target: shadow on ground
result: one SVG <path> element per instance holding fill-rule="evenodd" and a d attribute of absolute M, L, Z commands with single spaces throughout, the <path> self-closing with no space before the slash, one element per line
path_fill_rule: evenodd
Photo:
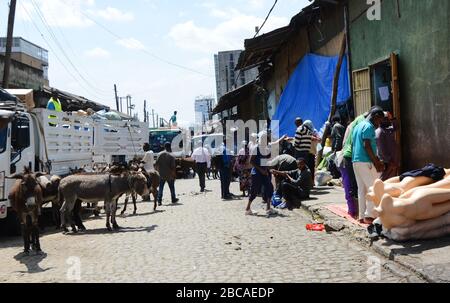
<path fill-rule="evenodd" d="M 41 263 L 44 259 L 48 258 L 46 253 L 42 253 L 38 255 L 35 255 L 35 252 L 31 252 L 30 255 L 27 255 L 22 252 L 18 254 L 13 258 L 17 261 L 26 266 L 27 270 L 28 271 L 20 271 L 20 273 L 26 273 L 33 274 L 45 272 L 51 269 L 52 268 L 48 268 L 44 269 L 40 267 L 39 263 Z"/>

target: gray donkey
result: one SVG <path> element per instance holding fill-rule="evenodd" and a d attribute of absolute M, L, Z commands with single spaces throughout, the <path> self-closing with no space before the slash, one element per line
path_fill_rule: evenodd
<path fill-rule="evenodd" d="M 147 180 L 143 173 L 139 172 L 135 172 L 123 171 L 125 172 L 98 174 L 92 174 L 88 173 L 69 176 L 61 180 L 59 188 L 59 198 L 61 205 L 61 225 L 66 234 L 68 231 L 66 221 L 66 215 L 72 213 L 77 199 L 89 203 L 95 203 L 99 201 L 104 201 L 106 214 L 106 227 L 112 232 L 111 223 L 114 229 L 119 229 L 116 219 L 117 201 L 119 197 L 126 193 L 135 192 L 142 196 L 148 195 L 149 191 L 147 184 Z M 76 232 L 76 228 L 71 220 L 72 231 Z"/>

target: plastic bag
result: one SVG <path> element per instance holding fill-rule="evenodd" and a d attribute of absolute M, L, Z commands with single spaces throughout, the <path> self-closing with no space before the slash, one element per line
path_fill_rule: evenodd
<path fill-rule="evenodd" d="M 277 207 L 283 203 L 282 198 L 275 193 L 274 194 L 272 198 L 272 206 L 276 208 Z"/>
<path fill-rule="evenodd" d="M 321 171 L 316 173 L 315 180 L 317 186 L 325 186 L 333 179 L 332 175 L 328 172 L 324 171 Z"/>

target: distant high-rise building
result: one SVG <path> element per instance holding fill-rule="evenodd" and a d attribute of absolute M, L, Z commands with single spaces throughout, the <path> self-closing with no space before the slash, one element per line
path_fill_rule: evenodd
<path fill-rule="evenodd" d="M 210 120 L 210 116 L 214 107 L 215 107 L 215 101 L 213 97 L 197 97 L 195 101 L 195 111 L 196 115 L 195 118 L 195 122 L 197 125 L 201 125 Z"/>
<path fill-rule="evenodd" d="M 217 100 L 220 100 L 221 97 L 227 93 L 243 85 L 256 79 L 258 75 L 258 70 L 259 69 L 255 68 L 240 72 L 239 70 L 235 70 L 242 50 L 236 50 L 232 51 L 228 51 L 220 52 L 214 56 L 215 62 L 215 74 L 216 78 Z"/>

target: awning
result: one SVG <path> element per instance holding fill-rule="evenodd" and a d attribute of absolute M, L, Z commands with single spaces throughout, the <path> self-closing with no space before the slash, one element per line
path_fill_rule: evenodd
<path fill-rule="evenodd" d="M 245 40 L 245 50 L 240 55 L 238 63 L 236 67 L 237 70 L 244 69 L 249 69 L 261 64 L 269 60 L 273 56 L 286 40 L 290 35 L 292 28 L 288 26 L 273 31 L 269 33 L 260 36 L 253 39 L 249 39 Z"/>
<path fill-rule="evenodd" d="M 213 109 L 213 114 L 217 114 L 230 109 L 247 100 L 248 97 L 253 90 L 256 89 L 256 80 L 244 85 L 226 94 L 221 97 L 217 106 Z"/>

